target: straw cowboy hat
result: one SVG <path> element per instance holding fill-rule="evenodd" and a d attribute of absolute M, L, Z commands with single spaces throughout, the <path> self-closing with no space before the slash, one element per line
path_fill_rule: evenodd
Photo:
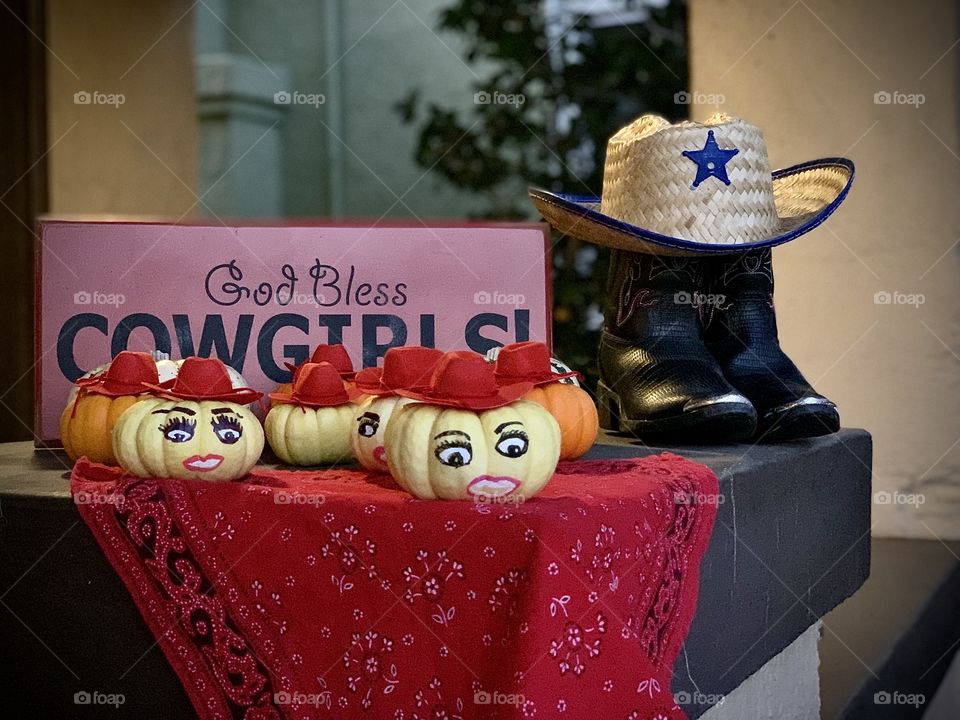
<path fill-rule="evenodd" d="M 532 202 L 550 224 L 563 233 L 593 243 L 623 250 L 660 255 L 685 255 L 730 253 L 775 246 L 797 238 L 823 222 L 844 200 L 855 174 L 852 161 L 837 157 L 815 160 L 772 172 L 761 130 L 738 118 L 717 113 L 703 123 L 684 121 L 673 124 L 656 115 L 643 115 L 608 139 L 601 198 L 572 195 L 530 188 Z"/>

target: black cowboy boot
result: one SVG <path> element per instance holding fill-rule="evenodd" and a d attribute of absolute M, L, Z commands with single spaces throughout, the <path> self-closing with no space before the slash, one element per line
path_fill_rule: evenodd
<path fill-rule="evenodd" d="M 794 364 L 780 348 L 773 301 L 774 282 L 770 250 L 766 249 L 735 255 L 726 255 L 705 260 L 708 271 L 707 285 L 715 302 L 701 306 L 707 346 L 719 363 L 728 381 L 752 402 L 758 414 L 758 438 L 769 442 L 830 434 L 839 430 L 839 415 L 834 403 L 815 392 Z"/>
<path fill-rule="evenodd" d="M 689 257 L 663 257 L 616 250 L 612 251 L 605 312 L 605 323 L 600 342 L 598 398 L 601 424 L 606 429 L 621 430 L 658 440 L 708 443 L 740 440 L 753 436 L 757 416 L 751 404 L 724 379 L 721 369 L 704 344 L 701 324 L 696 305 L 701 259 Z"/>

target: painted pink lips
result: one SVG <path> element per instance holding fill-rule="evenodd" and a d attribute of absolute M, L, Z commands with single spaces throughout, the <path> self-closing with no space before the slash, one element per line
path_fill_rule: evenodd
<path fill-rule="evenodd" d="M 466 489 L 467 493 L 472 496 L 499 497 L 504 497 L 509 495 L 515 491 L 521 484 L 519 481 L 511 477 L 482 475 L 470 482 Z"/>
<path fill-rule="evenodd" d="M 386 452 L 384 446 L 379 446 L 374 449 L 373 454 L 374 459 L 383 466 L 387 466 L 386 457 Z"/>
<path fill-rule="evenodd" d="M 203 456 L 195 455 L 185 459 L 182 463 L 187 469 L 200 472 L 204 472 L 211 471 L 218 467 L 223 461 L 225 457 L 215 454 Z"/>

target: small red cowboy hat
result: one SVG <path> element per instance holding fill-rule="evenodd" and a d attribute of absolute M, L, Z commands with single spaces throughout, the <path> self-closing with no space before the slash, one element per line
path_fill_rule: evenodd
<path fill-rule="evenodd" d="M 343 380 L 352 380 L 356 374 L 352 361 L 345 347 L 341 344 L 320 344 L 314 350 L 308 362 L 315 364 L 325 362 L 333 366 Z M 295 366 L 290 363 L 285 363 L 286 367 L 295 374 L 305 363 Z"/>
<path fill-rule="evenodd" d="M 433 371 L 443 354 L 440 350 L 418 346 L 405 346 L 388 349 L 382 368 L 368 368 L 359 372 L 356 377 L 356 387 L 364 393 L 371 395 L 394 395 L 399 389 L 414 390 L 423 390 L 427 388 Z"/>
<path fill-rule="evenodd" d="M 89 393 L 113 397 L 141 394 L 145 392 L 144 383 L 159 383 L 159 377 L 156 362 L 148 352 L 121 351 L 111 362 L 105 371 L 95 376 L 81 378 L 76 381 L 79 392 L 84 394 Z"/>
<path fill-rule="evenodd" d="M 272 393 L 268 396 L 275 402 L 298 405 L 302 408 L 311 408 L 332 407 L 344 405 L 357 398 L 361 393 L 354 388 L 345 385 L 336 367 L 326 362 L 315 363 L 309 362 L 300 366 L 290 394 Z"/>
<path fill-rule="evenodd" d="M 545 344 L 538 342 L 521 342 L 504 346 L 497 355 L 495 375 L 500 384 L 512 384 L 518 382 L 530 382 L 537 386 L 572 377 L 582 378 L 579 372 L 573 371 L 557 374 L 551 367 L 549 350 Z"/>
<path fill-rule="evenodd" d="M 519 399 L 533 388 L 533 383 L 523 382 L 507 385 L 498 384 L 492 366 L 480 355 L 467 351 L 457 351 L 445 354 L 436 365 L 428 387 L 420 391 L 402 389 L 397 391 L 398 395 L 429 404 L 479 411 L 505 406 Z"/>
<path fill-rule="evenodd" d="M 216 358 L 189 357 L 183 361 L 175 378 L 160 385 L 144 383 L 143 387 L 147 388 L 160 397 L 196 401 L 212 400 L 229 402 L 245 405 L 261 398 L 263 394 L 250 388 L 234 388 L 224 363 Z"/>

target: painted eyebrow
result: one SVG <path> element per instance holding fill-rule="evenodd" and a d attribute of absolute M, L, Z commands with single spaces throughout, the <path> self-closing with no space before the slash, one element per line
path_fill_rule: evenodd
<path fill-rule="evenodd" d="M 176 406 L 171 409 L 159 409 L 154 411 L 150 414 L 167 414 L 173 412 L 178 412 L 190 416 L 194 416 L 195 412 L 187 408 Z"/>
<path fill-rule="evenodd" d="M 225 408 L 216 408 L 212 410 L 212 414 L 232 414 L 242 417 L 230 408 L 223 407 Z"/>
<path fill-rule="evenodd" d="M 466 437 L 469 441 L 470 436 L 466 433 L 461 431 L 453 430 L 449 430 L 440 433 L 433 438 L 436 440 L 446 436 L 454 435 Z"/>
<path fill-rule="evenodd" d="M 519 421 L 509 421 L 511 422 L 506 422 L 499 425 L 494 429 L 495 433 L 499 434 L 507 427 L 513 425 L 523 425 L 523 423 Z"/>

